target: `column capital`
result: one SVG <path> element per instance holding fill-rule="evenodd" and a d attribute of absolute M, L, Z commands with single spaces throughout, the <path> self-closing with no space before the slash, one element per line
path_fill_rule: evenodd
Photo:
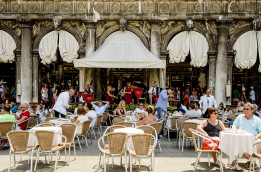
<path fill-rule="evenodd" d="M 96 24 L 98 23 L 89 21 L 86 20 L 81 21 L 84 23 L 87 29 L 96 29 Z"/>
<path fill-rule="evenodd" d="M 22 18 L 18 18 L 17 21 L 21 23 L 21 28 L 32 28 L 32 20 L 30 19 Z"/>
<path fill-rule="evenodd" d="M 147 21 L 150 23 L 152 28 L 154 28 L 161 27 L 162 21 L 160 20 L 149 20 L 151 21 Z"/>
<path fill-rule="evenodd" d="M 221 18 L 223 19 L 217 19 L 216 21 L 218 25 L 219 26 L 216 28 L 221 29 L 227 28 L 226 29 L 228 28 L 228 24 L 229 24 L 234 20 L 232 19 L 225 19 Z"/>

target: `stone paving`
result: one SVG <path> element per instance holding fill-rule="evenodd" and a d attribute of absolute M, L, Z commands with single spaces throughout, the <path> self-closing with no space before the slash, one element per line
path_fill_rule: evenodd
<path fill-rule="evenodd" d="M 188 148 L 184 150 L 183 154 L 178 148 L 176 143 L 176 139 L 172 139 L 170 143 L 166 138 L 162 138 L 161 141 L 162 152 L 160 154 L 158 147 L 156 148 L 155 157 L 155 171 L 158 172 L 162 171 L 167 172 L 192 172 L 194 168 L 193 169 L 193 164 L 196 159 L 197 153 L 195 153 L 193 145 L 188 144 Z M 84 148 L 82 152 L 81 152 L 77 144 L 76 146 L 77 152 L 77 159 L 73 161 L 73 150 L 72 152 L 70 165 L 66 167 L 64 160 L 64 155 L 62 150 L 61 154 L 61 158 L 58 162 L 57 171 L 60 172 L 86 171 L 89 172 L 100 172 L 103 170 L 98 168 L 99 157 L 99 153 L 97 143 L 95 139 L 92 144 L 88 144 L 90 148 Z M 211 160 L 211 167 L 208 166 L 208 161 L 207 154 L 202 154 L 200 161 L 199 166 L 197 171 L 219 171 L 219 167 L 213 163 L 212 157 Z M 27 155 L 23 155 L 22 161 L 16 163 L 16 167 L 13 167 L 13 158 L 12 161 L 11 172 L 21 172 L 30 171 L 29 166 L 27 163 Z M 0 150 L 0 171 L 7 171 L 8 167 L 8 157 L 9 150 Z M 49 172 L 53 171 L 54 161 L 48 165 L 44 163 L 44 156 L 40 156 L 40 163 L 37 167 L 37 171 L 42 172 Z M 112 164 L 111 157 L 107 166 L 107 172 L 117 172 L 124 171 L 124 168 L 120 166 L 120 162 L 119 158 L 114 158 L 114 166 L 112 169 L 111 162 Z M 138 164 L 137 162 L 133 167 L 133 172 L 150 171 L 150 159 L 146 159 L 141 161 L 141 167 L 139 171 Z M 223 162 L 226 166 L 224 171 L 227 172 L 231 171 L 227 164 L 227 159 L 225 155 L 223 155 Z M 246 172 L 248 170 L 244 167 L 246 160 L 242 158 L 239 164 Z M 16 160 L 20 159 L 19 155 L 17 155 Z M 84 145 L 83 141 L 81 145 Z M 90 140 L 87 141 L 90 143 Z"/>

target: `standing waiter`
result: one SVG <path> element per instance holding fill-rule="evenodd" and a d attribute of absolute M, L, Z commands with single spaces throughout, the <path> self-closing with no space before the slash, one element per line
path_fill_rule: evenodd
<path fill-rule="evenodd" d="M 55 112 L 55 117 L 59 118 L 60 116 L 64 118 L 65 118 L 65 117 L 67 113 L 66 109 L 67 109 L 71 106 L 69 105 L 70 97 L 74 96 L 74 92 L 76 92 L 72 89 L 71 89 L 68 91 L 60 93 L 58 98 L 53 108 Z"/>
<path fill-rule="evenodd" d="M 152 103 L 155 104 L 155 102 L 153 98 L 153 96 L 158 95 L 159 95 L 161 91 L 160 87 L 157 86 L 157 81 L 154 81 L 154 86 L 151 87 L 148 92 L 149 93 L 150 103 L 151 105 Z"/>

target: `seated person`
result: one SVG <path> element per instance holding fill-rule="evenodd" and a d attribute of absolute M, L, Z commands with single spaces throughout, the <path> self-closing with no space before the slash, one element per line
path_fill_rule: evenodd
<path fill-rule="evenodd" d="M 99 100 L 101 101 L 91 102 L 91 103 L 94 109 L 98 116 L 104 115 L 103 114 L 108 107 L 108 104 L 109 106 L 110 102 L 106 101 Z M 95 105 L 95 103 L 98 103 L 98 106 Z M 105 103 L 104 107 L 103 104 L 103 103 Z"/>
<path fill-rule="evenodd" d="M 81 107 L 79 107 L 77 113 L 78 115 L 79 113 L 79 117 L 74 121 L 74 119 L 71 119 L 72 122 L 77 125 L 77 129 L 76 134 L 79 135 L 82 133 L 82 125 L 86 120 L 87 122 L 88 118 L 85 114 L 86 114 L 86 112 L 85 108 Z"/>
<path fill-rule="evenodd" d="M 134 113 L 141 113 L 145 112 L 143 105 L 143 103 L 139 103 L 139 107 L 134 110 Z"/>
<path fill-rule="evenodd" d="M 121 100 L 117 109 L 116 110 L 116 116 L 125 116 L 129 115 L 126 110 L 125 105 L 125 101 L 123 100 Z"/>
<path fill-rule="evenodd" d="M 17 121 L 16 124 L 17 125 L 16 130 L 26 130 L 27 123 L 29 118 L 30 118 L 30 112 L 28 110 L 28 104 L 26 103 L 22 103 L 21 106 L 21 110 L 22 112 L 19 117 L 14 114 L 15 117 Z"/>
<path fill-rule="evenodd" d="M 87 103 L 86 110 L 86 114 L 85 114 L 89 119 L 89 117 L 93 119 L 92 120 L 90 126 L 91 127 L 95 127 L 96 126 L 97 116 L 96 112 L 93 110 L 92 111 L 92 107 L 91 103 Z"/>
<path fill-rule="evenodd" d="M 190 103 L 189 106 L 189 110 L 185 113 L 184 118 L 195 117 L 200 117 L 201 116 L 201 112 L 200 114 L 199 112 L 195 110 L 195 105 L 192 103 Z"/>
<path fill-rule="evenodd" d="M 15 118 L 14 115 L 11 115 L 9 114 L 10 110 L 10 105 L 4 105 L 2 109 L 2 114 L 0 116 L 0 122 L 15 122 Z M 1 142 L 1 146 L 4 146 L 4 148 L 9 148 L 8 139 L 3 139 L 2 137 Z"/>
<path fill-rule="evenodd" d="M 199 102 L 195 102 L 194 104 L 195 106 L 195 110 L 202 115 L 202 111 L 201 111 Z"/>
<path fill-rule="evenodd" d="M 244 102 L 243 101 L 239 101 L 237 105 L 237 108 L 235 109 L 233 109 L 235 115 L 238 115 L 238 111 L 239 107 L 243 107 L 244 106 Z"/>
<path fill-rule="evenodd" d="M 77 108 L 75 108 L 74 113 L 74 115 L 80 115 L 76 112 L 78 112 L 78 108 L 81 107 L 83 107 L 83 103 L 81 102 L 80 101 Z"/>
<path fill-rule="evenodd" d="M 46 117 L 48 113 L 48 109 L 46 108 L 46 104 L 45 103 L 41 103 L 37 109 L 36 113 L 34 114 L 38 115 L 38 123 L 43 123 L 41 122 L 45 121 Z"/>
<path fill-rule="evenodd" d="M 244 106 L 244 114 L 239 114 L 237 118 L 235 119 L 234 124 L 236 128 L 241 128 L 245 131 L 250 133 L 254 136 L 255 140 L 259 140 L 261 137 L 261 119 L 254 115 L 253 114 L 255 109 L 254 105 L 250 103 L 246 103 Z M 244 157 L 248 160 L 245 166 L 249 168 L 250 162 L 250 155 L 247 153 L 243 153 Z M 258 144 L 256 145 L 257 153 L 260 153 L 261 149 L 261 144 Z M 235 163 L 233 160 L 232 167 L 237 165 Z"/>
<path fill-rule="evenodd" d="M 218 110 L 223 111 L 228 111 L 228 109 L 224 106 L 223 102 L 220 102 L 218 109 Z"/>
<path fill-rule="evenodd" d="M 197 127 L 197 131 L 198 130 L 203 133 L 210 137 L 215 137 L 217 140 L 219 137 L 219 132 L 224 130 L 225 128 L 223 122 L 217 119 L 218 117 L 218 110 L 216 108 L 211 107 L 208 111 L 209 115 L 209 119 L 207 119 L 201 122 L 201 124 Z M 214 161 L 217 165 L 219 165 L 219 161 L 217 160 L 216 153 L 211 153 L 212 157 L 213 157 Z"/>
<path fill-rule="evenodd" d="M 16 102 L 13 98 L 13 100 L 11 100 L 11 106 L 10 111 L 11 109 L 12 113 L 16 113 L 18 110 L 18 108 L 16 104 Z"/>
<path fill-rule="evenodd" d="M 177 103 L 177 109 L 174 109 L 174 111 L 176 111 L 180 113 L 180 112 L 184 114 L 185 113 L 187 112 L 183 109 L 181 109 L 181 104 L 179 103 Z"/>
<path fill-rule="evenodd" d="M 146 111 L 148 112 L 148 116 L 144 115 L 142 118 L 139 118 L 139 122 L 138 120 L 136 124 L 138 126 L 143 125 L 147 125 L 153 123 L 155 123 L 157 120 L 156 116 L 154 114 L 154 107 L 150 105 L 150 106 L 147 107 Z"/>
<path fill-rule="evenodd" d="M 10 115 L 10 105 L 4 105 L 2 109 L 2 112 L 0 116 L 0 122 L 15 122 L 15 118 L 14 115 Z"/>

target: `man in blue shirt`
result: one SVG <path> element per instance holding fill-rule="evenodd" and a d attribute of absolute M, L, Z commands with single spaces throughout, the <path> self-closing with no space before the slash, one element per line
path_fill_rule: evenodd
<path fill-rule="evenodd" d="M 159 119 L 163 118 L 164 119 L 164 123 L 165 125 L 166 119 L 167 108 L 168 98 L 170 97 L 174 97 L 173 91 L 175 90 L 171 88 L 167 90 L 166 89 L 162 90 L 159 96 L 159 98 L 156 105 L 155 109 L 157 110 L 158 118 Z M 164 125 L 162 125 L 162 129 L 160 133 L 161 136 L 163 133 L 162 134 L 164 126 Z"/>
<path fill-rule="evenodd" d="M 103 115 L 103 114 L 107 108 L 110 103 L 111 102 L 105 101 L 100 100 L 100 101 L 91 102 L 92 105 L 95 110 L 96 114 L 99 116 Z M 105 103 L 107 103 L 103 106 L 102 106 L 104 102 Z M 97 103 L 98 103 L 98 106 L 94 105 Z"/>
<path fill-rule="evenodd" d="M 248 132 L 252 134 L 255 138 L 255 140 L 260 139 L 261 137 L 261 119 L 253 115 L 255 108 L 255 106 L 254 105 L 250 103 L 246 103 L 244 106 L 244 114 L 239 115 L 234 122 L 234 124 L 236 127 L 237 128 L 242 128 L 243 130 Z M 246 164 L 247 167 L 249 167 L 250 161 L 250 155 L 247 153 L 242 154 L 248 159 L 248 162 Z M 256 146 L 257 150 L 257 153 L 260 153 L 261 149 L 261 144 L 257 144 Z M 232 165 L 233 167 L 233 164 Z"/>

